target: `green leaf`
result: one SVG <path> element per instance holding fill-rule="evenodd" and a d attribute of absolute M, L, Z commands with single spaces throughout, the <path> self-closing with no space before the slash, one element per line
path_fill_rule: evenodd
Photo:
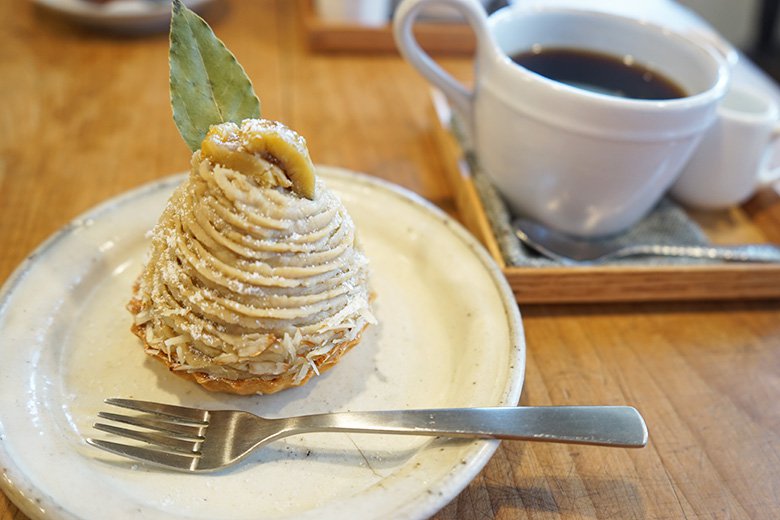
<path fill-rule="evenodd" d="M 170 67 L 170 94 L 174 120 L 184 140 L 193 151 L 198 150 L 211 125 L 230 121 L 239 122 L 245 118 L 260 118 L 260 103 L 254 93 L 251 82 L 234 56 L 215 35 L 206 22 L 182 4 L 181 0 L 173 0 L 170 39 L 169 61 Z"/>

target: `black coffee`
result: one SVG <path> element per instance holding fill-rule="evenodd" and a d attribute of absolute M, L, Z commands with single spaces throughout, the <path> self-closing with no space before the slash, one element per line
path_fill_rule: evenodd
<path fill-rule="evenodd" d="M 622 59 L 613 55 L 576 49 L 551 48 L 538 51 L 529 51 L 510 56 L 514 62 L 536 73 L 558 82 L 604 94 L 636 99 L 661 100 L 685 97 L 686 93 L 679 85 L 663 75 L 629 59 Z"/>

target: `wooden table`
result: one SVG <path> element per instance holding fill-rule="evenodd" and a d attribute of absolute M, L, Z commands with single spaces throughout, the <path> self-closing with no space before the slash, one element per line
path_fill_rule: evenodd
<path fill-rule="evenodd" d="M 528 346 L 523 404 L 631 404 L 642 410 L 651 431 L 648 448 L 636 450 L 505 442 L 488 465 L 459 496 L 437 514 L 436 519 L 545 518 L 749 519 L 778 518 L 780 509 L 780 302 L 640 304 L 522 307 Z M 79 29 L 25 1 L 3 0 L 0 4 L 0 96 L 0 280 L 4 280 L 35 246 L 68 221 L 99 202 L 147 182 L 186 169 L 189 154 L 172 121 L 167 99 L 167 36 L 114 37 Z M 406 64 L 394 55 L 316 54 L 308 52 L 295 3 L 284 0 L 233 1 L 210 12 L 208 19 L 244 65 L 262 101 L 265 116 L 284 121 L 307 137 L 315 162 L 343 166 L 388 179 L 415 191 L 452 213 L 454 207 L 433 138 L 427 84 Z M 465 80 L 472 74 L 469 59 L 443 59 L 444 66 Z M 25 518 L 8 499 L 0 494 L 0 520 Z"/>

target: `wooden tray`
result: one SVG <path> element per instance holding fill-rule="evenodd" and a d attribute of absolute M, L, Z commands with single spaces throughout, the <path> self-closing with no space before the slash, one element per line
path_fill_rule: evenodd
<path fill-rule="evenodd" d="M 435 137 L 444 159 L 446 177 L 452 189 L 461 221 L 484 245 L 503 271 L 519 303 L 560 303 L 694 300 L 780 299 L 780 264 L 755 264 L 725 263 L 701 265 L 659 265 L 528 267 L 507 266 L 459 145 L 449 130 L 450 108 L 438 92 L 434 92 L 432 110 L 436 123 Z M 767 188 L 743 206 L 722 212 L 689 212 L 689 216 L 699 224 L 712 242 L 717 244 L 759 242 L 780 242 L 780 196 L 776 190 Z"/>
<path fill-rule="evenodd" d="M 323 20 L 316 15 L 313 5 L 313 0 L 299 0 L 299 8 L 302 13 L 303 23 L 310 49 L 320 52 L 328 52 L 349 51 L 354 52 L 397 53 L 390 23 L 380 27 L 366 26 L 351 24 L 336 24 Z M 414 31 L 418 42 L 427 52 L 435 54 L 473 54 L 475 47 L 475 37 L 470 27 L 464 23 L 440 22 L 442 23 L 416 23 Z"/>

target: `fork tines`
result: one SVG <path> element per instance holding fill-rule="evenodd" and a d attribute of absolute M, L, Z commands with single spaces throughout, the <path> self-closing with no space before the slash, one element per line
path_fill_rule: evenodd
<path fill-rule="evenodd" d="M 99 412 L 98 416 L 103 419 L 129 425 L 143 430 L 126 428 L 121 426 L 99 422 L 93 425 L 96 429 L 129 439 L 140 441 L 150 445 L 150 447 L 122 444 L 111 441 L 91 438 L 86 439 L 89 444 L 113 453 L 138 460 L 169 466 L 189 471 L 196 465 L 200 448 L 209 419 L 207 411 L 191 408 L 137 400 L 113 398 L 104 401 L 108 404 L 140 412 L 142 415 L 125 415 L 107 412 Z"/>
<path fill-rule="evenodd" d="M 191 422 L 197 424 L 206 424 L 208 421 L 208 411 L 200 409 L 181 406 L 171 405 L 156 402 L 119 398 L 107 398 L 104 402 L 108 404 L 129 409 L 151 414 L 156 414 L 166 416 L 177 422 Z"/>

